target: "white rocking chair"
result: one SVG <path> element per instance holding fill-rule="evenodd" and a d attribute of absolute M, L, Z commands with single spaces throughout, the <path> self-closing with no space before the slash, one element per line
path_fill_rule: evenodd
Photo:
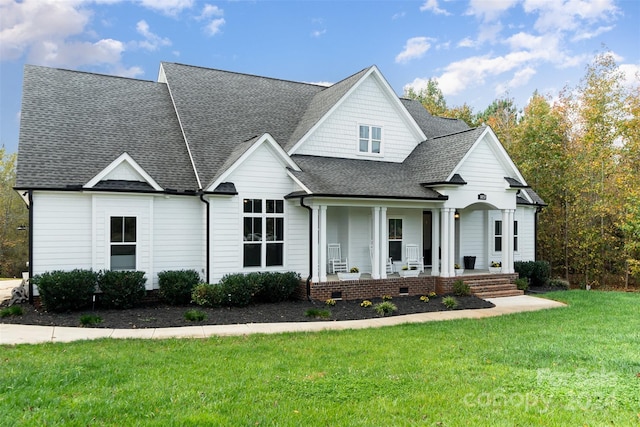
<path fill-rule="evenodd" d="M 419 250 L 419 246 L 414 244 L 407 244 L 406 247 L 406 252 L 405 252 L 407 268 L 410 270 L 415 266 L 419 271 L 424 272 L 424 257 L 420 255 Z"/>
<path fill-rule="evenodd" d="M 348 272 L 348 262 L 347 258 L 342 259 L 341 254 L 341 248 L 339 243 L 329 243 L 328 246 L 328 250 L 327 255 L 329 267 L 329 273 L 334 274 L 340 272 Z"/>

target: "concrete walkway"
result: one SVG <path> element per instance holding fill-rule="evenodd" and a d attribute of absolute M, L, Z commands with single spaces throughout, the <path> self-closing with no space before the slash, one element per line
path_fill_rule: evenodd
<path fill-rule="evenodd" d="M 487 309 L 460 310 L 423 313 L 370 319 L 343 321 L 296 322 L 286 323 L 261 323 L 226 325 L 209 325 L 167 328 L 131 329 L 106 329 L 6 324 L 0 323 L 0 345 L 31 344 L 49 342 L 67 342 L 103 338 L 126 338 L 149 339 L 184 338 L 204 338 L 212 336 L 226 336 L 291 332 L 309 332 L 329 330 L 362 329 L 412 323 L 468 318 L 477 319 L 515 313 L 561 307 L 566 306 L 562 303 L 542 298 L 525 295 L 520 296 L 486 299 L 496 305 Z"/>

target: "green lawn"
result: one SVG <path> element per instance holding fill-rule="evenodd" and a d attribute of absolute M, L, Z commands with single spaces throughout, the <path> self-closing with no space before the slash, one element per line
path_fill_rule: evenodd
<path fill-rule="evenodd" d="M 475 425 L 482 426 L 567 426 L 640 425 L 640 294 L 573 291 L 549 295 L 570 305 L 564 308 L 485 319 L 438 322 L 365 330 L 180 340 L 107 340 L 58 344 L 7 346 L 0 348 L 0 425 L 136 425 L 181 426 L 185 425 L 396 426 L 430 425 L 449 426 Z"/>

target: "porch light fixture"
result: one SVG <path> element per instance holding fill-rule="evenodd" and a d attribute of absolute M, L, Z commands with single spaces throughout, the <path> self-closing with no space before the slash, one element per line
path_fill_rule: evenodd
<path fill-rule="evenodd" d="M 481 193 L 479 194 L 478 195 L 478 200 L 487 200 L 487 198 L 486 194 L 482 193 Z"/>
<path fill-rule="evenodd" d="M 456 210 L 454 214 L 454 219 L 458 220 L 460 218 L 460 214 L 458 210 Z"/>

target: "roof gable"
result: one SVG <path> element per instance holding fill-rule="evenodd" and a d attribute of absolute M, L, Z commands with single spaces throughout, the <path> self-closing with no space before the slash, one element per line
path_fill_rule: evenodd
<path fill-rule="evenodd" d="M 130 181 L 143 182 L 147 184 L 157 191 L 163 191 L 162 187 L 126 152 L 121 155 L 83 186 L 83 188 L 93 188 L 102 181 Z"/>

